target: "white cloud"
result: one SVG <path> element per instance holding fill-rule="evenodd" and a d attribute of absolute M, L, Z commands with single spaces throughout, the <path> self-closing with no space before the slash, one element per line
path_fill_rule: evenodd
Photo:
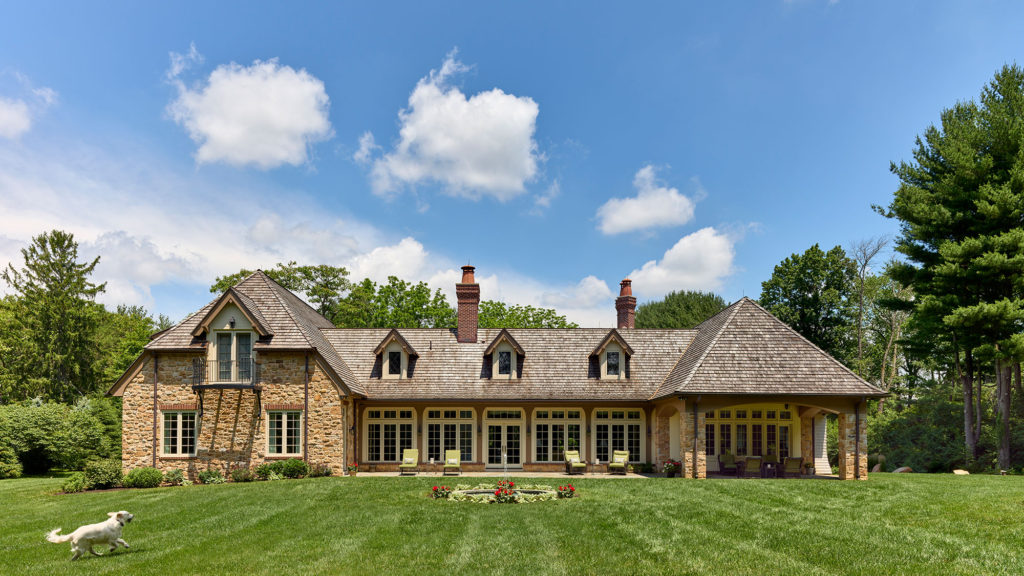
<path fill-rule="evenodd" d="M 32 120 L 27 103 L 19 99 L 12 99 L 0 98 L 0 138 L 14 139 L 18 138 L 25 133 L 31 128 Z"/>
<path fill-rule="evenodd" d="M 468 69 L 454 57 L 454 51 L 446 57 L 440 71 L 433 70 L 418 82 L 408 101 L 408 107 L 399 112 L 400 138 L 393 150 L 374 161 L 371 175 L 373 191 L 382 196 L 396 195 L 402 188 L 430 182 L 440 183 L 447 194 L 474 199 L 489 195 L 503 202 L 524 192 L 526 184 L 536 177 L 541 159 L 534 137 L 539 107 L 531 98 L 512 95 L 496 88 L 467 97 L 460 89 L 449 84 L 453 76 Z"/>
<path fill-rule="evenodd" d="M 366 130 L 359 140 L 359 149 L 354 153 L 353 158 L 357 163 L 364 164 L 369 162 L 375 150 L 380 149 L 380 147 L 376 143 L 372 132 Z"/>
<path fill-rule="evenodd" d="M 92 276 L 101 282 L 107 279 L 106 291 L 97 297 L 98 301 L 111 307 L 127 302 L 145 305 L 152 310 L 154 303 L 150 287 L 164 282 L 193 275 L 191 259 L 176 254 L 166 254 L 147 238 L 132 236 L 123 231 L 103 233 L 97 239 L 80 243 L 80 260 L 85 261 L 100 256 L 100 261 Z"/>
<path fill-rule="evenodd" d="M 16 82 L 16 91 L 20 92 L 19 96 L 13 97 L 5 97 L 0 94 L 0 138 L 15 140 L 19 138 L 30 130 L 34 120 L 57 101 L 57 91 L 47 87 L 34 87 L 29 78 L 18 72 L 11 72 Z"/>
<path fill-rule="evenodd" d="M 307 162 L 310 145 L 334 136 L 328 117 L 329 101 L 323 82 L 303 69 L 298 70 L 279 64 L 277 58 L 266 61 L 257 60 L 249 67 L 234 63 L 218 66 L 205 81 L 189 88 L 179 77 L 192 63 L 202 61 L 193 44 L 189 55 L 171 54 L 171 64 L 167 74 L 169 81 L 177 88 L 178 96 L 167 108 L 171 116 L 199 146 L 195 157 L 200 164 L 220 162 L 236 166 L 252 165 L 262 169 L 274 168 L 285 164 L 300 165 Z"/>
<path fill-rule="evenodd" d="M 637 196 L 624 198 L 612 198 L 599 208 L 596 215 L 599 221 L 598 227 L 603 234 L 610 235 L 661 227 L 681 226 L 691 221 L 694 215 L 695 201 L 679 192 L 676 188 L 667 187 L 657 180 L 654 166 L 646 165 L 635 174 L 633 184 L 637 192 Z"/>
<path fill-rule="evenodd" d="M 660 297 L 671 291 L 686 290 L 699 290 L 710 291 L 719 289 L 724 279 L 733 272 L 734 244 L 737 239 L 710 226 L 683 237 L 665 253 L 660 261 L 652 260 L 630 274 L 634 292 L 647 298 Z"/>
<path fill-rule="evenodd" d="M 550 207 L 552 201 L 560 195 L 560 185 L 558 180 L 553 180 L 544 192 L 535 196 L 533 209 L 531 210 L 531 214 L 536 215 L 542 215 L 546 209 Z"/>

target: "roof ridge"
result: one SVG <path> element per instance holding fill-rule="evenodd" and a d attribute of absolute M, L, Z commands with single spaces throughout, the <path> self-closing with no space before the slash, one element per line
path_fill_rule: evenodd
<path fill-rule="evenodd" d="M 306 327 L 296 316 L 289 305 L 284 300 L 275 287 L 283 287 L 259 269 L 252 275 L 261 274 L 261 278 L 282 307 L 286 312 L 294 324 L 299 327 L 299 331 L 310 348 L 315 349 L 316 348 L 307 332 Z"/>
<path fill-rule="evenodd" d="M 762 307 L 756 302 L 750 299 L 750 303 L 757 309 L 761 311 L 773 321 L 779 324 L 797 336 L 813 348 L 819 354 L 840 367 L 854 377 L 870 387 L 883 393 L 887 392 L 879 387 L 869 382 L 854 372 L 854 371 L 810 341 L 792 327 L 779 319 Z"/>
<path fill-rule="evenodd" d="M 733 309 L 714 335 L 690 371 L 676 388 L 676 392 L 681 391 L 690 381 L 717 342 L 726 328 L 733 320 L 745 301 L 750 298 L 743 297 L 731 306 L 721 311 L 719 314 L 726 313 L 730 307 Z M 681 358 L 685 355 L 685 351 L 680 357 Z"/>

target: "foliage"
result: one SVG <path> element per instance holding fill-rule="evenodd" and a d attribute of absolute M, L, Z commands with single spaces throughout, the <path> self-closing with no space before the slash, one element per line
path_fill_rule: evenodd
<path fill-rule="evenodd" d="M 100 489 L 115 488 L 121 486 L 124 478 L 122 470 L 122 463 L 118 460 L 93 460 L 86 463 L 84 470 L 84 474 L 90 489 Z"/>
<path fill-rule="evenodd" d="M 516 503 L 518 499 L 518 494 L 515 488 L 515 483 L 510 480 L 503 480 L 498 482 L 497 488 L 494 493 L 494 497 L 492 501 L 495 503 Z"/>
<path fill-rule="evenodd" d="M 98 323 L 95 337 L 98 348 L 98 356 L 94 370 L 99 379 L 103 389 L 108 388 L 125 372 L 141 353 L 144 347 L 149 341 L 151 335 L 172 325 L 169 319 L 163 315 L 155 319 L 143 306 L 130 306 L 121 304 L 113 312 L 97 306 Z"/>
<path fill-rule="evenodd" d="M 667 474 L 673 474 L 679 471 L 682 467 L 681 462 L 677 461 L 669 460 L 664 463 L 662 471 Z"/>
<path fill-rule="evenodd" d="M 323 463 L 315 463 L 310 466 L 308 477 L 314 478 L 315 477 L 327 477 L 332 475 L 332 470 L 329 464 Z"/>
<path fill-rule="evenodd" d="M 281 466 L 280 473 L 287 478 L 301 478 L 307 476 L 310 471 L 309 465 L 303 460 L 295 458 L 291 458 L 284 461 Z"/>
<path fill-rule="evenodd" d="M 354 461 L 348 465 L 347 469 L 350 473 L 354 472 L 358 472 L 358 461 Z"/>
<path fill-rule="evenodd" d="M 902 410 L 892 410 L 871 414 L 867 421 L 868 453 L 882 453 L 885 457 L 887 466 L 891 468 L 906 466 L 920 472 L 949 472 L 953 469 L 965 466 L 964 453 L 962 447 L 962 421 L 959 417 L 961 405 L 935 395 L 925 395 Z"/>
<path fill-rule="evenodd" d="M 4 438 L 17 455 L 24 468 L 25 473 L 32 474 L 43 473 L 54 467 L 78 470 L 88 458 L 110 455 L 109 443 L 105 435 L 103 426 L 89 411 L 62 404 L 50 403 L 27 403 L 14 405 L 0 406 L 0 438 Z"/>
<path fill-rule="evenodd" d="M 269 277 L 287 289 L 304 295 L 306 300 L 322 315 L 330 320 L 338 315 L 341 301 L 344 295 L 349 291 L 351 284 L 348 278 L 349 273 L 346 268 L 326 265 L 297 265 L 295 261 L 291 261 L 286 264 L 278 263 L 274 268 L 264 271 Z M 243 269 L 237 273 L 217 278 L 210 291 L 218 294 L 237 284 L 252 274 L 251 270 Z"/>
<path fill-rule="evenodd" d="M 89 489 L 89 483 L 84 473 L 80 472 L 75 472 L 66 478 L 61 487 L 62 491 L 66 493 L 77 493 L 85 491 Z"/>
<path fill-rule="evenodd" d="M 18 460 L 15 451 L 2 439 L 0 439 L 0 479 L 12 478 L 16 478 L 22 475 L 23 468 L 21 464 Z"/>
<path fill-rule="evenodd" d="M 558 491 L 558 497 L 562 499 L 572 498 L 576 496 L 575 487 L 570 484 L 569 485 L 559 486 Z"/>
<path fill-rule="evenodd" d="M 710 292 L 692 291 L 672 291 L 661 300 L 648 302 L 638 306 L 635 321 L 636 328 L 681 329 L 692 329 L 709 318 L 726 308 L 726 303 L 722 297 Z"/>
<path fill-rule="evenodd" d="M 448 499 L 452 492 L 452 490 L 450 487 L 442 485 L 443 486 L 436 486 L 436 485 L 432 487 L 431 497 L 435 499 Z"/>
<path fill-rule="evenodd" d="M 536 307 L 528 305 L 508 305 L 500 301 L 484 300 L 480 302 L 478 320 L 479 328 L 578 328 L 578 325 L 567 320 L 565 316 L 560 315 L 553 309 Z"/>
<path fill-rule="evenodd" d="M 78 263 L 78 246 L 72 234 L 57 230 L 34 237 L 30 247 L 22 249 L 23 267 L 17 270 L 11 263 L 0 275 L 14 293 L 17 304 L 14 310 L 25 346 L 33 361 L 20 363 L 29 371 L 25 378 L 44 384 L 44 397 L 67 401 L 97 389 L 97 381 L 93 369 L 98 353 L 95 338 L 97 323 L 96 307 L 93 302 L 97 294 L 104 291 L 105 284 L 93 284 L 89 278 L 99 261 L 99 257 L 87 263 Z"/>
<path fill-rule="evenodd" d="M 262 480 L 268 480 L 271 474 L 275 473 L 280 476 L 282 475 L 283 461 L 276 461 L 274 462 L 265 462 L 257 466 L 255 470 L 255 473 L 258 478 Z"/>
<path fill-rule="evenodd" d="M 123 483 L 124 487 L 129 488 L 150 488 L 159 487 L 163 480 L 163 475 L 158 469 L 150 467 L 140 467 L 132 470 L 124 476 Z"/>
<path fill-rule="evenodd" d="M 251 482 L 257 479 L 253 471 L 246 467 L 239 467 L 231 469 L 230 476 L 232 481 L 238 483 Z"/>
<path fill-rule="evenodd" d="M 349 295 L 340 302 L 340 312 L 331 319 L 338 327 L 355 328 L 367 327 L 382 328 L 453 328 L 456 323 L 455 309 L 450 306 L 440 289 L 432 293 L 425 282 L 411 283 L 390 275 L 386 283 L 379 285 L 368 279 L 352 287 Z"/>
<path fill-rule="evenodd" d="M 793 254 L 776 266 L 770 279 L 762 283 L 761 305 L 817 346 L 843 362 L 850 362 L 855 342 L 853 297 L 855 293 L 856 268 L 854 262 L 848 258 L 841 247 L 837 246 L 825 253 L 816 244 L 802 254 Z"/>
<path fill-rule="evenodd" d="M 180 469 L 173 469 L 164 473 L 163 477 L 163 481 L 168 484 L 173 486 L 177 486 L 182 485 L 185 479 L 183 471 Z"/>
<path fill-rule="evenodd" d="M 222 473 L 219 469 L 213 468 L 201 471 L 197 475 L 198 481 L 202 484 L 221 484 L 225 483 L 225 479 Z"/>

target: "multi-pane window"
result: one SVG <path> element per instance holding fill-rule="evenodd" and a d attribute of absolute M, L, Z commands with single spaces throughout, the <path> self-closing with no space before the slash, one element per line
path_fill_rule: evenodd
<path fill-rule="evenodd" d="M 578 410 L 538 410 L 534 414 L 536 461 L 541 462 L 559 462 L 564 460 L 564 454 L 566 450 L 581 450 L 582 412 Z"/>
<path fill-rule="evenodd" d="M 765 439 L 766 443 L 766 454 L 779 456 L 779 452 L 777 449 L 777 438 L 776 434 L 777 424 L 768 424 L 765 426 L 766 430 L 766 435 Z"/>
<path fill-rule="evenodd" d="M 230 333 L 219 333 L 217 336 L 217 373 L 219 381 L 231 381 L 232 377 L 232 345 L 233 335 Z"/>
<path fill-rule="evenodd" d="M 708 456 L 713 456 L 716 454 L 715 433 L 715 424 L 705 424 L 706 444 L 706 452 Z"/>
<path fill-rule="evenodd" d="M 413 411 L 406 409 L 394 409 L 382 410 L 376 409 L 367 411 L 367 461 L 399 461 L 404 450 L 413 448 L 414 443 L 413 430 Z"/>
<path fill-rule="evenodd" d="M 401 375 L 401 363 L 402 355 L 401 351 L 390 351 L 388 354 L 388 375 Z"/>
<path fill-rule="evenodd" d="M 612 453 L 617 450 L 629 450 L 631 462 L 642 461 L 643 456 L 642 452 L 643 438 L 642 414 L 640 410 L 624 410 L 601 410 L 595 411 L 595 432 L 596 436 L 595 457 L 603 461 L 609 460 Z"/>
<path fill-rule="evenodd" d="M 213 380 L 219 382 L 251 382 L 253 378 L 253 361 L 252 354 L 253 336 L 251 332 L 245 331 L 233 332 L 224 331 L 216 332 L 214 337 L 215 347 L 215 360 L 212 365 L 208 376 Z"/>
<path fill-rule="evenodd" d="M 196 439 L 196 413 L 192 411 L 185 412 L 163 412 L 163 455 L 191 456 L 195 454 Z"/>
<path fill-rule="evenodd" d="M 474 414 L 472 410 L 443 409 L 429 409 L 427 413 L 427 457 L 440 462 L 447 450 L 459 450 L 461 461 L 468 462 L 473 460 L 473 424 Z"/>
<path fill-rule="evenodd" d="M 237 372 L 238 380 L 244 382 L 249 382 L 252 378 L 252 345 L 250 333 L 238 333 L 236 337 L 237 353 Z"/>
<path fill-rule="evenodd" d="M 732 424 L 720 424 L 719 428 L 720 432 L 721 451 L 724 453 L 732 450 L 731 434 Z"/>
<path fill-rule="evenodd" d="M 751 447 L 751 456 L 762 456 L 763 454 L 762 448 L 763 444 L 762 439 L 762 430 L 763 426 L 760 424 L 752 424 L 751 427 L 752 438 Z"/>
<path fill-rule="evenodd" d="M 511 351 L 498 351 L 498 371 L 499 375 L 511 375 Z"/>
<path fill-rule="evenodd" d="M 296 455 L 301 454 L 301 419 L 302 413 L 298 411 L 270 411 L 268 415 L 268 453 L 276 455 Z"/>
<path fill-rule="evenodd" d="M 619 352 L 615 351 L 607 351 L 606 371 L 609 376 L 616 376 L 620 374 Z"/>
<path fill-rule="evenodd" d="M 736 424 L 736 456 L 747 456 L 747 424 Z"/>
<path fill-rule="evenodd" d="M 790 426 L 779 426 L 779 455 L 780 459 L 786 458 L 790 456 Z"/>
<path fill-rule="evenodd" d="M 780 459 L 789 456 L 791 452 L 792 425 L 790 424 L 793 414 L 790 410 L 767 409 L 767 407 L 750 407 L 749 409 L 719 410 L 715 413 L 710 411 L 706 416 L 711 418 L 713 413 L 718 423 L 718 433 L 717 444 L 708 436 L 708 455 L 713 454 L 712 450 L 717 450 L 720 455 L 730 449 L 738 456 L 766 456 L 777 455 Z"/>

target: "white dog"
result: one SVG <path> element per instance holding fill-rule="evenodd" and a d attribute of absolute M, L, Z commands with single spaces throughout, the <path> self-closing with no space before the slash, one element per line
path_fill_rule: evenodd
<path fill-rule="evenodd" d="M 71 541 L 71 546 L 73 553 L 71 560 L 78 560 L 86 551 L 97 556 L 102 556 L 92 549 L 93 545 L 106 544 L 110 546 L 110 552 L 116 550 L 119 544 L 129 549 L 128 544 L 121 538 L 124 525 L 133 520 L 133 515 L 126 511 L 108 513 L 109 519 L 103 522 L 80 527 L 71 533 L 64 535 L 58 535 L 60 528 L 53 530 L 47 534 L 46 538 L 49 542 L 60 543 Z"/>

